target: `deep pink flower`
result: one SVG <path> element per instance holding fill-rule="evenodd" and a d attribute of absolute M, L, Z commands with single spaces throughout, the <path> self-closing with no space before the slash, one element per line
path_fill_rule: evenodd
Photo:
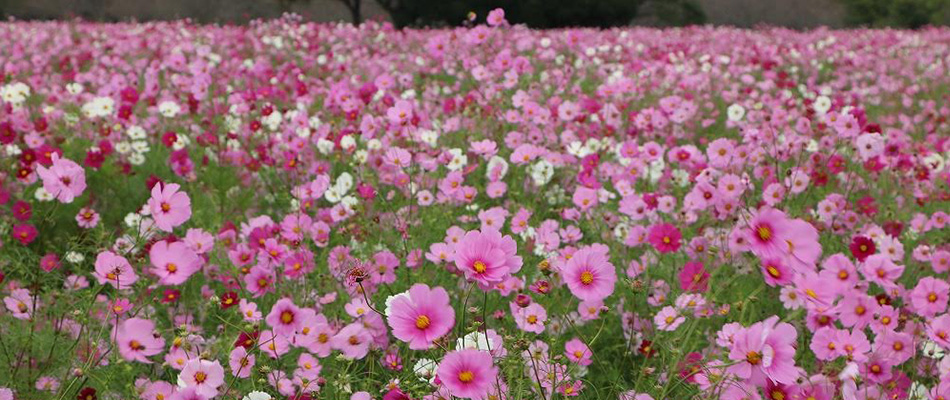
<path fill-rule="evenodd" d="M 190 218 L 192 212 L 190 199 L 187 193 L 179 191 L 180 186 L 177 184 L 169 184 L 159 183 L 152 187 L 151 192 L 151 197 L 147 203 L 156 226 L 160 229 L 167 232 L 171 232 L 173 228 L 182 224 Z"/>
<path fill-rule="evenodd" d="M 414 284 L 406 294 L 397 295 L 387 310 L 387 319 L 393 335 L 400 340 L 408 343 L 411 350 L 423 350 L 433 347 L 433 342 L 450 331 L 455 322 L 455 313 L 450 303 L 448 293 L 441 287 L 430 289 L 426 284 Z"/>
<path fill-rule="evenodd" d="M 648 233 L 648 241 L 659 253 L 668 253 L 677 251 L 680 247 L 681 233 L 674 225 L 667 223 L 662 223 L 651 226 Z"/>
<path fill-rule="evenodd" d="M 23 245 L 28 245 L 34 241 L 38 234 L 37 228 L 31 224 L 17 224 L 12 228 L 11 233 L 12 236 Z"/>
<path fill-rule="evenodd" d="M 467 349 L 465 350 L 449 352 L 440 363 L 436 374 L 442 384 L 448 389 L 452 396 L 468 399 L 481 399 L 485 398 L 496 381 L 498 370 L 494 365 L 491 354 L 486 351 Z"/>
<path fill-rule="evenodd" d="M 709 273 L 706 271 L 703 262 L 691 261 L 685 264 L 679 275 L 680 286 L 683 291 L 698 293 L 702 293 L 708 290 Z"/>
<path fill-rule="evenodd" d="M 849 246 L 849 248 L 853 255 L 858 261 L 863 262 L 868 257 L 876 252 L 876 245 L 872 240 L 864 236 L 855 236 Z"/>
<path fill-rule="evenodd" d="M 40 268 L 47 272 L 50 272 L 60 267 L 60 260 L 56 253 L 49 253 L 40 259 Z"/>

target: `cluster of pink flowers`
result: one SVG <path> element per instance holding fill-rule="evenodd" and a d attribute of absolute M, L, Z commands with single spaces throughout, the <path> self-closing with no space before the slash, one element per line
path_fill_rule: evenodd
<path fill-rule="evenodd" d="M 950 29 L 814 31 L 701 27 L 536 30 L 510 23 L 500 9 L 457 29 L 395 29 L 387 23 L 313 24 L 293 15 L 246 25 L 197 25 L 187 21 L 105 24 L 82 21 L 0 23 L 0 323 L 0 400 L 43 398 L 174 400 L 334 398 L 400 400 L 562 398 L 780 400 L 950 399 L 950 133 L 946 52 Z"/>

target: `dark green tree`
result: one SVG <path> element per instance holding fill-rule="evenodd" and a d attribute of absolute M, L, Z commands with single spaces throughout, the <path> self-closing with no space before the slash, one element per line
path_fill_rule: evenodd
<path fill-rule="evenodd" d="M 465 21 L 471 11 L 483 18 L 492 9 L 503 8 L 509 21 L 513 23 L 523 23 L 534 28 L 551 28 L 575 26 L 610 27 L 628 24 L 637 15 L 637 11 L 644 0 L 377 0 L 382 7 L 389 12 L 396 26 L 433 26 L 456 25 Z"/>
<path fill-rule="evenodd" d="M 947 25 L 950 21 L 950 0 L 841 0 L 845 5 L 848 13 L 847 18 L 849 24 L 859 26 L 882 27 L 917 28 L 927 25 Z"/>

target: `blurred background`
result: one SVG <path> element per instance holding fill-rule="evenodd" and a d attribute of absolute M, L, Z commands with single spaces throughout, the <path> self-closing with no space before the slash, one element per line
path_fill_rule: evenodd
<path fill-rule="evenodd" d="M 629 25 L 660 26 L 679 26 L 695 24 L 729 25 L 743 27 L 766 25 L 804 29 L 822 26 L 838 28 L 859 26 L 917 28 L 928 25 L 947 25 L 950 21 L 950 0 L 0 0 L 0 17 L 21 19 L 58 19 L 79 18 L 102 21 L 191 19 L 198 22 L 213 23 L 245 23 L 256 18 L 275 18 L 286 12 L 294 12 L 312 21 L 341 21 L 388 20 L 398 27 L 413 26 L 445 26 L 463 24 L 471 11 L 483 18 L 493 8 L 504 7 L 508 21 L 538 28 L 577 26 L 605 27 Z"/>

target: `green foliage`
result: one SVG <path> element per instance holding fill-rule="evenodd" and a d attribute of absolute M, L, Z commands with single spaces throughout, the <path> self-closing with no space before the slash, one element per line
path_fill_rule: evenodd
<path fill-rule="evenodd" d="M 654 0 L 649 3 L 653 7 L 655 16 L 662 26 L 673 26 L 696 25 L 706 23 L 706 16 L 701 6 L 695 0 Z"/>
<path fill-rule="evenodd" d="M 950 25 L 950 0 L 841 0 L 845 5 L 848 12 L 847 19 L 850 24 L 863 26 L 917 28 L 927 25 Z"/>

